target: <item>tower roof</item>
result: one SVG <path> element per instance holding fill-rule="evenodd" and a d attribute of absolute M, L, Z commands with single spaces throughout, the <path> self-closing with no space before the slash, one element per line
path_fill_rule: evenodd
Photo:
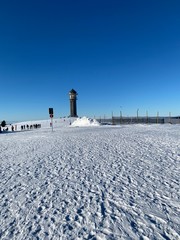
<path fill-rule="evenodd" d="M 69 93 L 69 94 L 73 93 L 71 94 L 77 94 L 77 92 L 73 89 L 71 89 Z"/>

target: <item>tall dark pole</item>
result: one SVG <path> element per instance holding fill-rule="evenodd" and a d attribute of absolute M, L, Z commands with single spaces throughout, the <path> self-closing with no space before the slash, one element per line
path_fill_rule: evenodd
<path fill-rule="evenodd" d="M 159 122 L 159 110 L 157 113 L 157 120 L 156 121 L 158 125 Z"/>
<path fill-rule="evenodd" d="M 112 110 L 112 125 L 114 125 L 113 112 Z"/>
<path fill-rule="evenodd" d="M 139 109 L 137 109 L 137 124 L 138 122 L 138 115 Z"/>
<path fill-rule="evenodd" d="M 148 111 L 146 111 L 146 121 L 148 124 Z"/>
<path fill-rule="evenodd" d="M 169 123 L 171 123 L 171 112 L 169 112 Z"/>
<path fill-rule="evenodd" d="M 122 111 L 120 110 L 120 124 L 122 124 Z M 122 106 L 120 106 L 120 108 L 121 110 Z"/>

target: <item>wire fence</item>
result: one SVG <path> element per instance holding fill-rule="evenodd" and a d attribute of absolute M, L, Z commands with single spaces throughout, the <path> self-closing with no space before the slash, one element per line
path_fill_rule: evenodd
<path fill-rule="evenodd" d="M 117 117 L 118 116 L 113 116 L 110 118 L 101 118 L 101 117 L 97 119 L 101 124 L 106 125 L 110 124 L 114 125 L 129 124 L 162 124 L 166 123 L 175 124 L 180 124 L 180 116 L 176 117 L 162 117 L 158 116 L 154 117 L 125 117 L 121 116 Z"/>

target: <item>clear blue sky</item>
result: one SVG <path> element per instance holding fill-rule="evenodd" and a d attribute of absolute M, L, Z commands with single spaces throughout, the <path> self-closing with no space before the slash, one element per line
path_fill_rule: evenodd
<path fill-rule="evenodd" d="M 119 115 L 120 110 L 127 116 L 135 115 L 138 108 L 140 115 L 145 115 L 147 110 L 150 115 L 156 115 L 157 111 L 162 115 L 180 115 L 180 0 L 174 0 L 76 0 L 58 0 L 54 1 L 40 0 L 25 1 L 21 0 L 0 0 L 0 120 L 22 120 L 45 119 L 49 118 L 48 107 L 54 107 L 55 117 L 69 116 L 69 92 L 73 87 L 78 93 L 77 107 L 79 116 L 111 116 L 112 110 L 114 115 Z"/>

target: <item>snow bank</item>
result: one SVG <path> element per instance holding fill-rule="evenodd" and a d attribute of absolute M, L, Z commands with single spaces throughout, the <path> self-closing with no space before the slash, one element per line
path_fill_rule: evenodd
<path fill-rule="evenodd" d="M 73 122 L 71 126 L 75 127 L 79 126 L 77 127 L 92 126 L 100 126 L 99 122 L 94 119 L 89 118 L 85 117 L 81 117 L 83 118 L 78 118 Z"/>

